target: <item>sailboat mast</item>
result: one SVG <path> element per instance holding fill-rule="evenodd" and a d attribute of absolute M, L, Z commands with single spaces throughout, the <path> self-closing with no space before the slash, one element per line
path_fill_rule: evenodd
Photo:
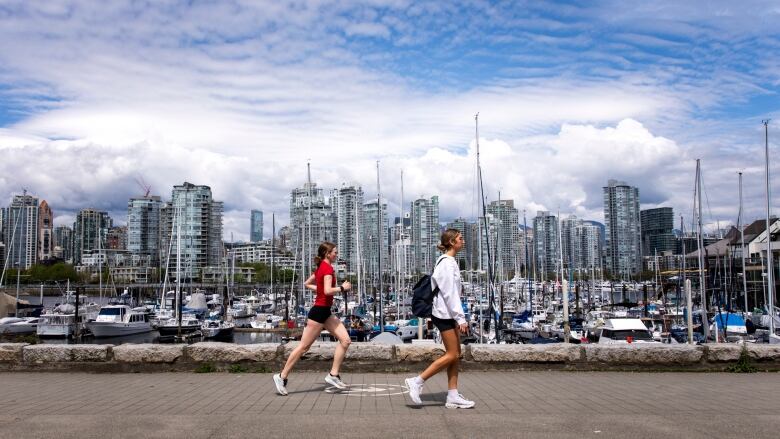
<path fill-rule="evenodd" d="M 496 340 L 498 340 L 498 334 L 500 322 L 494 308 L 494 289 L 493 287 L 494 275 L 492 267 L 489 237 L 489 230 L 487 222 L 486 209 L 484 198 L 484 188 L 483 184 L 480 160 L 479 143 L 478 118 L 479 112 L 475 116 L 476 148 L 477 166 L 479 185 L 479 195 L 485 234 L 485 243 L 487 255 L 487 273 L 488 277 L 487 282 L 488 292 L 489 310 L 493 311 L 494 326 L 496 333 Z"/>
<path fill-rule="evenodd" d="M 382 214 L 381 203 L 380 170 L 380 166 L 379 161 L 376 162 L 377 176 L 377 263 L 378 291 L 379 295 L 380 332 L 384 332 L 384 309 L 382 274 L 382 249 L 384 245 L 382 237 Z"/>
<path fill-rule="evenodd" d="M 768 136 L 768 127 L 769 119 L 762 121 L 765 129 L 765 168 L 766 190 L 766 220 L 767 242 L 767 281 L 768 311 L 770 316 L 769 323 L 769 332 L 771 338 L 775 333 L 774 320 L 775 316 L 774 303 L 774 268 L 772 250 L 770 221 L 771 195 L 769 157 Z"/>
<path fill-rule="evenodd" d="M 696 174 L 697 206 L 698 216 L 697 214 L 698 234 L 698 256 L 700 276 L 701 312 L 702 323 L 705 339 L 709 339 L 709 326 L 707 309 L 706 282 L 706 274 L 704 264 L 704 243 L 703 238 L 702 215 L 701 192 L 701 172 L 700 159 L 696 159 Z"/>
<path fill-rule="evenodd" d="M 560 265 L 561 293 L 563 308 L 563 317 L 564 337 L 565 343 L 569 342 L 570 329 L 569 320 L 569 293 L 568 288 L 571 287 L 567 285 L 567 290 L 564 292 L 563 284 L 565 279 L 564 272 L 563 245 L 562 247 L 562 222 L 559 209 L 558 214 L 558 249 Z"/>
<path fill-rule="evenodd" d="M 405 259 L 405 253 L 403 259 L 401 256 L 401 252 L 404 248 L 403 244 L 404 228 L 404 210 L 403 205 L 404 201 L 403 174 L 403 170 L 401 170 L 401 182 L 400 207 L 399 227 L 398 240 L 396 241 L 396 245 L 397 281 L 396 305 L 398 318 L 401 319 L 401 309 L 402 303 L 400 298 L 402 283 L 402 276 L 403 270 L 401 266 L 402 263 Z"/>
<path fill-rule="evenodd" d="M 742 269 L 742 275 L 744 299 L 744 312 L 748 313 L 748 300 L 746 264 L 746 260 L 744 240 L 744 224 L 742 224 L 743 218 L 743 205 L 742 176 L 742 172 L 739 172 L 739 213 L 738 226 L 740 230 L 741 249 Z"/>
<path fill-rule="evenodd" d="M 531 277 L 529 271 L 530 258 L 528 246 L 528 240 L 527 235 L 528 231 L 526 219 L 526 212 L 524 208 L 523 212 L 523 216 L 524 234 L 523 233 L 525 252 L 525 270 L 528 283 L 529 293 L 529 308 L 532 313 L 532 323 L 535 323 L 533 319 L 533 293 L 532 282 Z"/>
<path fill-rule="evenodd" d="M 304 264 L 305 270 L 302 277 L 301 290 L 303 295 L 307 294 L 307 291 L 304 286 L 305 279 L 307 278 L 308 274 L 314 272 L 311 268 L 312 259 L 312 253 L 311 251 L 313 242 L 312 239 L 312 215 L 311 211 L 312 201 L 312 186 L 311 179 L 310 162 L 307 162 L 307 188 L 308 192 L 307 201 L 307 243 L 308 247 L 304 249 Z"/>

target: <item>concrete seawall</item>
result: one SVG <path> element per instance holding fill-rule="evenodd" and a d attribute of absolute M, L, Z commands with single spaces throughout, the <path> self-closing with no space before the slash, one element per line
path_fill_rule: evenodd
<path fill-rule="evenodd" d="M 169 371 L 193 371 L 205 365 L 213 366 L 217 370 L 226 370 L 237 363 L 246 370 L 259 372 L 279 370 L 297 343 L 240 345 L 229 343 L 204 342 L 188 345 L 142 344 L 104 345 L 65 345 L 9 343 L 0 343 L 0 371 L 160 372 Z M 742 345 L 716 344 L 698 346 L 680 345 L 634 345 L 616 346 L 555 344 L 549 345 L 477 345 L 462 346 L 461 369 L 466 370 L 561 370 L 584 371 L 722 371 L 738 362 L 742 349 Z M 349 349 L 343 370 L 347 372 L 415 372 L 444 352 L 443 345 L 427 344 L 386 345 L 355 343 Z M 296 370 L 324 371 L 332 359 L 336 343 L 314 343 L 297 365 Z M 746 345 L 753 366 L 766 371 L 780 371 L 780 346 L 762 345 Z"/>

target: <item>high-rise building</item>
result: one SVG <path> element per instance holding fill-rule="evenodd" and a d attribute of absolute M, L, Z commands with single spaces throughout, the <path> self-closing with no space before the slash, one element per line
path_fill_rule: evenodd
<path fill-rule="evenodd" d="M 519 264 L 519 252 L 518 248 L 519 240 L 519 218 L 518 211 L 514 206 L 513 200 L 500 200 L 492 201 L 486 208 L 487 212 L 494 217 L 497 224 L 497 237 L 496 235 L 495 254 L 496 266 L 503 270 L 502 272 L 506 274 L 513 273 L 515 269 Z"/>
<path fill-rule="evenodd" d="M 536 216 L 533 221 L 534 247 L 534 251 L 536 258 L 536 271 L 542 279 L 547 278 L 549 274 L 553 273 L 558 269 L 559 261 L 559 255 L 558 218 L 547 211 L 538 211 Z"/>
<path fill-rule="evenodd" d="M 109 229 L 113 226 L 113 222 L 107 212 L 89 208 L 82 210 L 77 214 L 73 229 L 73 254 L 74 264 L 80 265 L 85 254 L 94 252 L 100 249 L 105 249 Z"/>
<path fill-rule="evenodd" d="M 363 258 L 365 262 L 367 276 L 371 279 L 378 280 L 380 259 L 379 258 L 381 252 L 381 262 L 382 272 L 386 273 L 390 271 L 389 249 L 387 205 L 386 203 L 381 203 L 381 212 L 378 208 L 377 200 L 373 200 L 364 204 L 364 224 L 363 233 L 364 251 Z"/>
<path fill-rule="evenodd" d="M 54 227 L 53 237 L 54 247 L 53 253 L 55 257 L 63 260 L 69 263 L 73 263 L 73 229 L 64 225 Z"/>
<path fill-rule="evenodd" d="M 476 245 L 476 242 L 470 242 L 468 238 L 471 231 L 469 222 L 463 218 L 457 218 L 445 225 L 446 229 L 454 229 L 460 232 L 465 242 L 465 247 L 456 255 L 456 259 L 461 267 L 468 267 L 471 260 L 469 256 L 470 247 Z"/>
<path fill-rule="evenodd" d="M 201 278 L 202 272 L 205 267 L 221 265 L 223 253 L 222 228 L 223 202 L 214 201 L 210 187 L 186 182 L 173 187 L 171 201 L 163 206 L 161 210 L 162 246 L 162 260 L 168 260 L 168 271 L 169 279 L 176 279 L 177 246 L 181 248 L 180 257 L 180 280 L 185 281 Z M 166 253 L 170 247 L 170 255 Z"/>
<path fill-rule="evenodd" d="M 664 252 L 674 252 L 676 247 L 676 238 L 673 233 L 674 225 L 674 216 L 672 207 L 659 207 L 661 208 L 645 209 L 640 211 L 641 227 L 642 255 L 647 256 L 661 255 Z"/>
<path fill-rule="evenodd" d="M 250 242 L 259 242 L 263 240 L 263 212 L 259 210 L 251 210 L 250 225 Z"/>
<path fill-rule="evenodd" d="M 291 245 L 289 249 L 298 260 L 304 262 L 303 266 L 307 273 L 313 272 L 314 258 L 321 241 L 334 241 L 333 231 L 330 226 L 331 206 L 326 203 L 322 189 L 317 187 L 316 183 L 306 183 L 303 187 L 294 189 L 291 193 L 290 206 Z"/>
<path fill-rule="evenodd" d="M 332 189 L 330 197 L 330 201 L 332 208 L 332 220 L 328 223 L 332 223 L 335 228 L 335 239 L 339 252 L 339 258 L 348 273 L 357 273 L 359 263 L 366 261 L 366 243 L 362 242 L 366 226 L 364 220 L 364 195 L 361 186 L 345 186 L 339 189 Z"/>
<path fill-rule="evenodd" d="M 405 212 L 403 220 L 396 216 L 395 223 L 392 232 L 391 240 L 392 244 L 391 255 L 394 264 L 402 279 L 408 279 L 413 272 L 411 234 L 411 220 L 409 212 Z"/>
<path fill-rule="evenodd" d="M 601 260 L 602 251 L 601 238 L 601 228 L 594 224 L 587 222 L 583 222 L 574 227 L 574 246 L 576 246 L 576 256 L 574 269 L 582 270 L 588 272 L 600 272 L 602 267 Z"/>
<path fill-rule="evenodd" d="M 8 260 L 7 267 L 14 268 L 28 269 L 37 262 L 39 241 L 39 205 L 37 197 L 25 194 L 14 196 L 12 202 L 9 207 L 4 209 L 3 217 L 4 221 L 4 236 L 6 247 L 5 253 Z"/>
<path fill-rule="evenodd" d="M 524 276 L 526 272 L 530 276 L 534 270 L 535 261 L 534 252 L 534 231 L 532 227 L 528 227 L 524 228 L 521 228 L 519 238 L 520 240 L 518 248 L 519 255 L 519 265 L 523 271 Z"/>
<path fill-rule="evenodd" d="M 127 250 L 128 240 L 128 230 L 127 226 L 116 226 L 109 229 L 106 240 L 106 248 L 112 250 Z"/>
<path fill-rule="evenodd" d="M 159 196 L 132 197 L 128 202 L 127 241 L 127 250 L 134 255 L 147 256 L 154 267 L 160 263 L 160 256 L 163 251 L 161 246 L 169 247 L 170 242 L 161 242 L 161 211 L 163 204 Z"/>
<path fill-rule="evenodd" d="M 439 201 L 438 196 L 433 195 L 430 199 L 422 198 L 416 200 L 411 203 L 411 232 L 414 269 L 415 273 L 431 273 L 436 259 L 440 253 L 437 248 L 440 240 L 439 209 Z"/>
<path fill-rule="evenodd" d="M 639 192 L 638 188 L 630 186 L 624 182 L 610 179 L 607 186 L 603 187 L 605 227 L 606 225 L 606 263 L 611 275 L 621 279 L 627 280 L 641 270 L 640 217 L 640 211 Z"/>
<path fill-rule="evenodd" d="M 499 223 L 497 217 L 490 213 L 477 218 L 477 230 L 476 239 L 478 248 L 477 261 L 477 266 L 479 270 L 494 273 L 498 268 L 497 262 L 498 248 L 498 235 Z"/>
<path fill-rule="evenodd" d="M 580 251 L 581 251 L 578 238 L 575 233 L 575 228 L 583 224 L 582 220 L 573 215 L 568 216 L 570 217 L 560 219 L 561 248 L 564 266 L 568 268 L 575 268 L 579 266 Z"/>
<path fill-rule="evenodd" d="M 39 206 L 39 210 L 38 227 L 39 231 L 38 236 L 39 241 L 38 256 L 38 261 L 50 260 L 53 256 L 54 245 L 53 238 L 53 214 L 47 202 L 44 199 Z"/>

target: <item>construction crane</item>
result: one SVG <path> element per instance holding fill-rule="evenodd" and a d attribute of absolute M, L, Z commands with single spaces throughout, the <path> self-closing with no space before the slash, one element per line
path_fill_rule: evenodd
<path fill-rule="evenodd" d="M 135 178 L 136 183 L 141 187 L 144 192 L 144 198 L 148 198 L 150 194 L 151 190 L 151 185 L 147 184 L 141 175 L 140 177 Z"/>

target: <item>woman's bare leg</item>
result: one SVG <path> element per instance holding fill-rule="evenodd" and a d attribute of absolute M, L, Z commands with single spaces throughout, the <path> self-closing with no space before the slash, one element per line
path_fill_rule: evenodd
<path fill-rule="evenodd" d="M 330 316 L 326 321 L 324 325 L 327 330 L 337 339 L 339 343 L 335 350 L 333 364 L 330 373 L 331 375 L 335 376 L 339 375 L 339 370 L 348 349 L 351 343 L 351 340 L 348 332 L 342 323 L 334 316 Z"/>
<path fill-rule="evenodd" d="M 455 382 L 457 385 L 457 364 L 460 353 L 460 338 L 455 328 L 440 332 L 445 349 L 445 353 L 425 369 L 420 375 L 423 380 L 427 380 L 442 370 L 449 367 L 452 363 L 456 363 Z"/>
<path fill-rule="evenodd" d="M 306 327 L 304 329 L 299 345 L 291 352 L 281 373 L 281 378 L 286 379 L 293 367 L 304 353 L 307 352 L 313 343 L 319 336 L 322 330 L 323 325 L 313 320 L 308 319 Z"/>

